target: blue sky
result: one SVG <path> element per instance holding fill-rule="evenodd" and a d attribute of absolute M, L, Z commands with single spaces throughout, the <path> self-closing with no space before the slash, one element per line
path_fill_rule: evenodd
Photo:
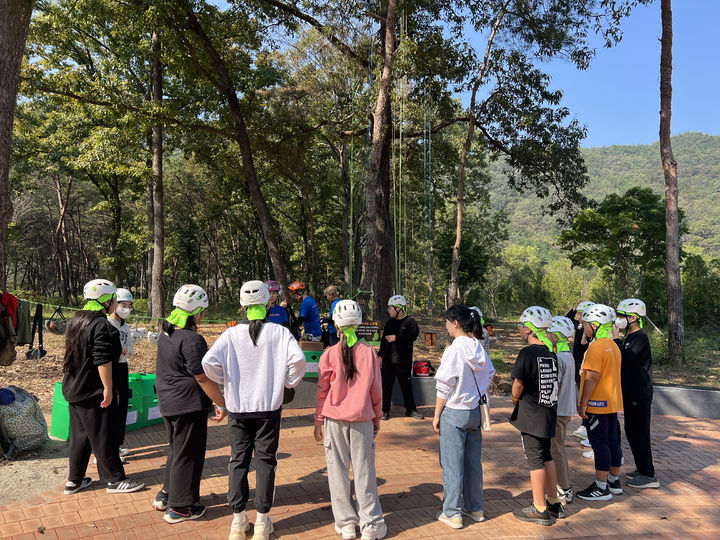
<path fill-rule="evenodd" d="M 660 39 L 661 33 L 660 0 L 647 7 L 636 8 L 623 24 L 623 39 L 619 45 L 611 49 L 599 48 L 590 68 L 582 73 L 566 62 L 555 62 L 546 67 L 552 77 L 552 87 L 564 90 L 563 103 L 579 121 L 588 127 L 588 136 L 582 145 L 588 147 L 618 144 L 649 144 L 658 140 L 660 99 L 659 92 Z M 672 134 L 697 131 L 715 135 L 720 134 L 720 51 L 717 42 L 720 31 L 720 0 L 676 0 L 673 4 L 673 92 Z"/>

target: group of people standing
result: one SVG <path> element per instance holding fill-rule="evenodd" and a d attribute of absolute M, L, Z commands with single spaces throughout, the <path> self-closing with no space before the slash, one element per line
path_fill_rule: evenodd
<path fill-rule="evenodd" d="M 626 474 L 626 485 L 639 489 L 659 487 L 652 460 L 650 433 L 652 394 L 652 362 L 649 339 L 642 329 L 646 308 L 641 300 L 631 298 L 621 301 L 616 310 L 609 306 L 582 300 L 567 316 L 552 316 L 548 309 L 532 305 L 521 314 L 519 328 L 521 336 L 528 344 L 518 355 L 513 371 L 512 401 L 515 405 L 510 421 L 521 432 L 522 444 L 530 470 L 533 503 L 528 507 L 514 510 L 514 516 L 521 520 L 550 526 L 555 518 L 565 518 L 565 505 L 575 497 L 592 501 L 606 501 L 624 492 L 619 477 L 624 460 L 621 448 L 618 412 L 625 410 L 625 431 L 637 469 Z M 587 488 L 576 492 L 570 482 L 568 462 L 564 452 L 564 441 L 568 423 L 574 414 L 581 416 L 584 432 L 592 448 L 595 465 L 595 479 Z M 572 355 L 567 339 L 575 335 Z M 624 339 L 620 339 L 620 330 L 626 331 Z M 580 313 L 577 327 L 573 318 Z"/>
<path fill-rule="evenodd" d="M 210 348 L 197 329 L 208 307 L 208 295 L 198 285 L 184 285 L 174 294 L 172 314 L 162 324 L 157 353 L 156 388 L 169 442 L 164 482 L 152 504 L 170 524 L 204 516 L 199 493 L 206 448 L 208 412 L 214 404 L 214 422 L 227 418 L 230 447 L 228 501 L 233 513 L 229 539 L 242 539 L 250 525 L 246 510 L 250 494 L 248 475 L 253 455 L 256 474 L 254 539 L 267 539 L 275 529 L 269 515 L 273 503 L 282 407 L 286 390 L 298 386 L 306 370 L 306 359 L 286 320 L 278 320 L 277 288 L 273 282 L 249 281 L 241 287 L 240 300 L 247 318 L 226 330 Z M 516 406 L 510 421 L 521 431 L 523 446 L 530 468 L 533 504 L 514 513 L 520 519 L 548 525 L 565 514 L 564 505 L 573 499 L 566 460 L 562 451 L 568 419 L 576 412 L 581 416 L 596 455 L 596 481 L 576 496 L 591 500 L 606 500 L 617 486 L 621 457 L 617 414 L 626 398 L 626 431 L 638 466 L 628 483 L 637 487 L 656 487 L 649 442 L 649 405 L 646 388 L 624 390 L 639 380 L 651 382 L 649 346 L 641 333 L 644 305 L 633 298 L 620 304 L 617 315 L 627 320 L 628 336 L 616 344 L 610 337 L 624 326 L 611 307 L 580 305 L 582 331 L 589 342 L 581 370 L 579 401 L 574 379 L 576 371 L 567 340 L 576 330 L 573 322 L 534 305 L 521 315 L 520 334 L 529 344 L 519 354 L 514 367 L 512 397 Z M 382 539 L 387 533 L 377 489 L 374 442 L 382 421 L 389 419 L 392 384 L 398 378 L 408 417 L 423 418 L 416 408 L 411 385 L 413 343 L 419 333 L 417 322 L 406 314 L 406 299 L 398 294 L 388 301 L 389 320 L 384 328 L 379 355 L 356 335 L 363 318 L 360 308 L 353 300 L 340 300 L 331 288 L 325 292 L 332 302 L 331 318 L 337 341 L 319 359 L 314 438 L 324 446 L 335 529 L 343 538 L 356 538 L 357 526 L 364 540 Z M 111 494 L 143 489 L 144 483 L 126 477 L 122 464 L 123 402 L 127 408 L 127 356 L 133 353 L 125 319 L 132 308 L 132 295 L 104 280 L 93 280 L 85 286 L 86 309 L 77 313 L 67 328 L 63 391 L 70 406 L 70 472 L 64 493 L 73 495 L 93 482 L 85 474 L 91 450 L 96 455 L 100 477 Z M 446 328 L 452 341 L 443 354 L 435 379 L 437 395 L 432 427 L 439 436 L 444 498 L 436 519 L 455 529 L 463 526 L 462 515 L 476 522 L 483 521 L 482 431 L 489 428 L 488 388 L 496 372 L 487 352 L 487 337 L 480 309 L 456 305 L 445 312 Z M 310 321 L 316 314 L 303 287 L 295 285 L 291 293 L 301 304 L 300 326 Z M 353 502 L 349 473 L 352 468 L 355 497 Z M 305 333 L 314 336 L 312 325 Z"/>

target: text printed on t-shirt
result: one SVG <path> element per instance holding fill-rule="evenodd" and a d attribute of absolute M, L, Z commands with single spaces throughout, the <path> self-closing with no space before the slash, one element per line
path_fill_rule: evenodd
<path fill-rule="evenodd" d="M 549 357 L 537 357 L 538 371 L 539 393 L 538 403 L 546 407 L 551 407 L 557 402 L 558 396 L 558 370 L 553 358 Z"/>

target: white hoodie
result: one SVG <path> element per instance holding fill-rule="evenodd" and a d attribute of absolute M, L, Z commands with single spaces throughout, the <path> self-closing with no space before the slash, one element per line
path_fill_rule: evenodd
<path fill-rule="evenodd" d="M 249 337 L 249 324 L 239 324 L 226 330 L 206 353 L 202 361 L 203 368 L 207 377 L 224 387 L 224 394 L 227 410 L 232 413 L 268 412 L 278 410 L 282 406 L 284 387 L 293 388 L 299 384 L 305 372 L 306 366 L 305 355 L 288 329 L 283 326 L 272 323 L 264 323 L 255 347 Z"/>
<path fill-rule="evenodd" d="M 472 410 L 479 406 L 478 391 L 488 397 L 487 389 L 493 379 L 495 371 L 489 356 L 483 348 L 480 341 L 470 337 L 461 336 L 456 338 L 443 354 L 440 367 L 435 376 L 437 397 L 446 400 L 446 407 L 463 410 Z"/>

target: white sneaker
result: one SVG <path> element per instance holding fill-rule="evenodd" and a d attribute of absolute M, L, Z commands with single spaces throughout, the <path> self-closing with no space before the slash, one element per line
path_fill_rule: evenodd
<path fill-rule="evenodd" d="M 581 444 L 582 446 L 590 448 L 591 447 L 591 443 L 590 443 L 589 439 L 585 439 L 581 441 Z"/>
<path fill-rule="evenodd" d="M 130 448 L 126 447 L 120 447 L 119 450 L 119 454 L 122 458 L 130 453 Z"/>
<path fill-rule="evenodd" d="M 361 540 L 377 540 L 382 539 L 386 536 L 387 532 L 387 528 L 386 524 L 384 520 L 378 522 L 366 525 L 362 531 Z"/>
<path fill-rule="evenodd" d="M 267 521 L 261 522 L 255 522 L 254 529 L 253 540 L 269 540 L 270 536 L 274 532 L 274 527 L 272 522 L 268 517 Z"/>
<path fill-rule="evenodd" d="M 574 436 L 583 439 L 587 439 L 587 432 L 586 427 L 582 425 L 571 434 Z"/>
<path fill-rule="evenodd" d="M 473 521 L 477 522 L 481 522 L 485 520 L 483 510 L 479 510 L 474 512 L 470 512 L 463 509 L 460 514 L 470 517 Z"/>
<path fill-rule="evenodd" d="M 356 539 L 356 523 L 351 523 L 341 527 L 335 524 L 334 528 L 336 532 L 341 535 L 343 539 Z"/>
<path fill-rule="evenodd" d="M 582 453 L 583 457 L 589 459 L 593 459 L 594 457 L 594 451 L 591 449 Z"/>
<path fill-rule="evenodd" d="M 246 512 L 242 511 L 233 514 L 233 520 L 231 524 L 230 532 L 229 536 L 229 540 L 244 540 L 246 535 L 245 534 L 249 526 L 249 521 Z"/>
<path fill-rule="evenodd" d="M 463 528 L 463 523 L 461 513 L 456 514 L 450 517 L 445 515 L 443 511 L 440 511 L 436 513 L 437 520 L 445 524 L 454 529 L 459 529 Z"/>

